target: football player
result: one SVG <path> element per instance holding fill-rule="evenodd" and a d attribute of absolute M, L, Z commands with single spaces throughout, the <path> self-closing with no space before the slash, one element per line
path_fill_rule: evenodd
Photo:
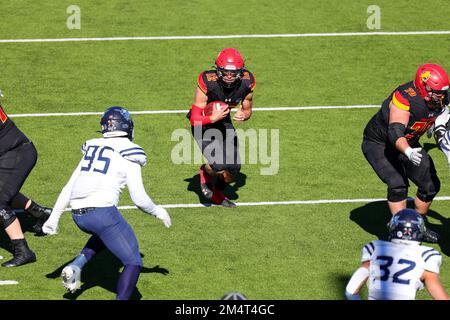
<path fill-rule="evenodd" d="M 204 197 L 214 203 L 227 207 L 235 207 L 234 203 L 224 196 L 223 191 L 227 185 L 235 179 L 241 168 L 237 135 L 230 116 L 230 108 L 238 107 L 233 119 L 239 122 L 248 120 L 252 116 L 253 92 L 255 85 L 255 76 L 245 68 L 244 60 L 240 52 L 233 48 L 225 48 L 220 52 L 215 61 L 215 69 L 202 72 L 199 77 L 194 102 L 188 115 L 191 125 L 193 136 L 208 162 L 200 167 L 200 187 Z M 228 104 L 229 108 L 213 109 L 212 115 L 205 115 L 204 110 L 207 105 L 214 101 L 221 101 Z M 217 147 L 214 159 L 204 150 L 213 144 Z M 213 129 L 221 133 L 219 138 L 213 134 Z M 212 137 L 207 139 L 209 129 Z M 221 156 L 217 157 L 218 149 Z"/>
<path fill-rule="evenodd" d="M 42 224 L 48 217 L 51 209 L 40 207 L 34 202 L 20 194 L 19 191 L 36 163 L 37 159 L 37 152 L 33 144 L 15 124 L 8 116 L 0 104 L 0 225 L 5 231 L 11 242 L 13 253 L 13 258 L 1 264 L 4 267 L 14 267 L 19 266 L 36 261 L 36 254 L 29 248 L 20 224 L 13 209 L 24 209 L 25 211 L 38 219 L 37 223 L 34 227 L 38 232 Z M 0 98 L 4 95 L 0 92 Z"/>
<path fill-rule="evenodd" d="M 415 300 L 416 292 L 425 286 L 432 297 L 438 300 L 449 300 L 450 298 L 442 285 L 439 276 L 442 255 L 433 248 L 421 245 L 425 228 L 424 221 L 421 215 L 417 211 L 410 209 L 402 209 L 391 218 L 389 225 L 389 241 L 377 240 L 371 242 L 364 246 L 362 250 L 361 266 L 353 274 L 346 287 L 346 297 L 350 300 L 360 300 L 360 290 L 368 280 L 368 300 Z"/>
<path fill-rule="evenodd" d="M 60 216 L 69 203 L 72 209 L 72 217 L 78 227 L 83 231 L 92 235 L 78 257 L 62 270 L 63 283 L 65 288 L 72 292 L 80 288 L 81 269 L 96 253 L 107 247 L 125 265 L 118 282 L 116 299 L 121 300 L 128 300 L 135 289 L 142 265 L 137 239 L 131 227 L 122 216 L 116 207 L 123 187 L 128 186 L 131 198 L 137 207 L 146 213 L 154 216 L 161 220 L 168 229 L 171 225 L 171 219 L 165 208 L 155 205 L 144 189 L 140 168 L 146 164 L 146 154 L 142 148 L 132 142 L 133 138 L 134 125 L 130 113 L 124 108 L 115 106 L 106 110 L 100 121 L 103 138 L 92 139 L 85 142 L 82 147 L 83 157 L 56 201 L 52 214 L 43 226 L 43 232 L 52 235 L 57 233 Z"/>
<path fill-rule="evenodd" d="M 440 190 L 440 181 L 437 176 L 433 160 L 426 151 L 422 149 L 419 139 L 434 123 L 437 117 L 442 113 L 449 101 L 448 95 L 449 81 L 447 72 L 440 66 L 436 64 L 424 64 L 417 69 L 415 80 L 399 86 L 395 89 L 383 103 L 380 109 L 369 121 L 364 131 L 362 150 L 365 157 L 381 180 L 387 185 L 387 198 L 390 211 L 393 215 L 406 207 L 410 179 L 418 188 L 415 199 L 415 208 L 425 219 L 433 199 Z M 426 229 L 424 233 L 424 241 L 433 243 L 438 242 L 439 236 L 436 232 Z"/>
<path fill-rule="evenodd" d="M 450 168 L 450 118 L 449 107 L 447 106 L 442 114 L 436 119 L 434 129 L 434 137 L 439 148 L 446 156 L 449 166 L 449 170 Z"/>

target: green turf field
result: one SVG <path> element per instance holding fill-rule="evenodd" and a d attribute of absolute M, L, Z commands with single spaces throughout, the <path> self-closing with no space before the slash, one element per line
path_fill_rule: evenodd
<path fill-rule="evenodd" d="M 225 47 L 237 47 L 246 59 L 246 64 L 256 77 L 254 107 L 379 105 L 397 85 L 412 80 L 417 67 L 426 62 L 435 62 L 450 70 L 448 55 L 450 35 L 417 35 L 413 36 L 384 36 L 126 41 L 31 43 L 0 43 L 0 87 L 6 95 L 2 103 L 9 114 L 64 112 L 102 112 L 110 105 L 121 105 L 132 111 L 189 109 L 193 101 L 198 73 L 211 67 L 218 52 Z M 389 218 L 386 202 L 368 202 L 237 207 L 233 210 L 217 207 L 168 209 L 174 226 L 167 230 L 160 221 L 137 210 L 124 210 L 123 214 L 136 231 L 145 267 L 139 279 L 136 299 L 218 299 L 227 291 L 241 291 L 250 299 L 343 299 L 345 285 L 358 264 L 363 244 L 385 235 L 384 227 Z M 376 31 L 415 31 L 450 30 L 450 10 L 446 0 L 435 0 L 423 10 L 423 1 L 310 1 L 284 1 L 282 6 L 272 1 L 228 1 L 226 11 L 215 1 L 108 1 L 104 3 L 81 0 L 75 2 L 81 9 L 81 30 L 68 30 L 66 25 L 68 1 L 23 1 L 2 4 L 0 39 L 261 34 L 367 32 L 367 6 L 375 4 L 381 8 L 381 29 Z M 261 164 L 244 164 L 239 180 L 227 190 L 230 198 L 238 202 L 356 199 L 377 199 L 386 197 L 386 190 L 364 158 L 360 149 L 363 128 L 377 109 L 301 110 L 270 112 L 255 111 L 251 120 L 236 128 L 279 130 L 279 172 L 275 175 L 260 175 Z M 0 268 L 0 280 L 18 280 L 18 285 L 0 286 L 0 299 L 114 299 L 117 279 L 121 268 L 120 262 L 108 253 L 101 253 L 84 269 L 82 289 L 75 294 L 65 293 L 59 276 L 62 268 L 78 254 L 88 237 L 77 229 L 68 212 L 62 217 L 58 236 L 34 237 L 27 218 L 20 216 L 29 244 L 38 255 L 38 262 L 18 268 Z M 38 163 L 21 191 L 43 205 L 52 206 L 81 157 L 80 148 L 85 140 L 98 136 L 100 116 L 12 117 L 16 123 L 36 145 L 39 153 Z M 174 165 L 171 160 L 171 152 L 176 143 L 170 140 L 173 130 L 191 128 L 183 114 L 134 115 L 136 142 L 146 150 L 149 164 L 142 171 L 147 192 L 157 204 L 198 204 L 198 164 Z M 448 201 L 435 201 L 431 221 L 444 238 L 443 246 L 432 245 L 443 253 L 441 280 L 450 292 L 450 213 Z M 450 174 L 445 157 L 434 145 L 434 140 L 423 137 L 422 142 L 430 151 L 442 182 L 441 196 L 450 196 Z M 0 236 L 0 255 L 9 260 L 4 232 Z M 129 195 L 125 191 L 119 205 L 132 205 Z M 430 299 L 425 290 L 417 298 Z M 414 196 L 416 188 L 412 187 L 409 196 Z"/>

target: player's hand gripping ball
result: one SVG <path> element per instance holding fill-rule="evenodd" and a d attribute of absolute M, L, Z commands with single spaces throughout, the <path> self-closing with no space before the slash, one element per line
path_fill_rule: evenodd
<path fill-rule="evenodd" d="M 216 110 L 225 110 L 230 107 L 223 101 L 213 101 L 206 105 L 206 106 L 204 109 L 204 114 L 205 116 L 209 116 L 212 115 L 213 111 Z"/>

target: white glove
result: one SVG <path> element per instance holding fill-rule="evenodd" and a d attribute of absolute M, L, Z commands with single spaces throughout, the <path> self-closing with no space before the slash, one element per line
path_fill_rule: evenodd
<path fill-rule="evenodd" d="M 421 162 L 422 158 L 422 154 L 419 152 L 423 149 L 421 148 L 413 148 L 409 147 L 405 150 L 405 154 L 408 158 L 414 165 L 419 166 Z"/>
<path fill-rule="evenodd" d="M 56 235 L 58 232 L 59 217 L 54 217 L 56 216 L 51 215 L 47 221 L 46 221 L 42 227 L 42 232 L 48 235 Z"/>
<path fill-rule="evenodd" d="M 161 220 L 168 229 L 171 225 L 171 219 L 166 209 L 163 208 L 159 206 L 156 206 L 156 207 L 152 213 L 155 217 Z"/>

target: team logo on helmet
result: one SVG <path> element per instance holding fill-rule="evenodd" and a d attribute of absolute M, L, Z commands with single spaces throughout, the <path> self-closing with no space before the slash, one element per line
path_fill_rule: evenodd
<path fill-rule="evenodd" d="M 420 77 L 422 81 L 426 82 L 430 77 L 431 75 L 430 71 L 426 71 L 422 73 L 421 73 Z"/>

